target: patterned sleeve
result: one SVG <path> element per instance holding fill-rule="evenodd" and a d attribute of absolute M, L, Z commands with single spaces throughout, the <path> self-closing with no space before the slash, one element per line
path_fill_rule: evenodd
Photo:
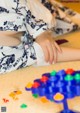
<path fill-rule="evenodd" d="M 52 14 L 55 10 L 52 4 L 47 0 L 39 0 L 45 7 L 49 9 Z"/>
<path fill-rule="evenodd" d="M 33 38 L 35 38 L 42 33 L 48 29 L 49 29 L 49 27 L 47 23 L 42 20 L 44 19 L 37 19 L 34 15 L 30 9 L 30 7 L 27 0 L 24 0 L 27 2 L 25 3 L 20 3 L 20 0 L 13 0 L 15 1 L 11 0 L 13 1 L 10 0 L 4 0 L 4 1 L 0 3 L 0 30 L 3 31 L 26 31 L 27 33 L 27 30 L 32 37 L 33 35 Z M 35 11 L 39 9 L 37 7 L 37 9 Z M 8 3 L 7 1 L 8 1 L 10 2 Z M 38 17 L 38 14 L 37 15 Z"/>
<path fill-rule="evenodd" d="M 14 0 L 4 0 L 0 2 L 0 31 L 25 31 L 26 29 L 24 23 L 25 22 L 24 20 L 24 16 L 21 11 L 22 10 L 24 10 L 24 7 L 20 5 L 19 1 L 17 0 L 12 1 Z"/>
<path fill-rule="evenodd" d="M 48 28 L 48 24 L 46 22 L 43 21 L 43 19 L 38 19 L 38 18 L 36 18 L 36 16 L 34 16 L 34 15 L 29 7 L 30 6 L 30 3 L 29 4 L 27 3 L 28 5 L 26 5 L 26 27 L 29 33 L 29 34 L 33 36 L 33 38 L 36 38 L 39 35 L 50 28 Z M 34 8 L 35 11 L 38 9 L 35 10 L 35 8 Z M 37 16 L 38 16 L 38 13 Z M 34 7 L 34 6 L 33 6 Z"/>
<path fill-rule="evenodd" d="M 42 0 L 28 0 L 27 3 L 26 11 L 27 11 L 26 19 L 27 27 L 30 33 L 31 34 L 32 34 L 35 39 L 39 34 L 40 34 L 46 30 L 54 28 L 56 25 L 56 21 L 55 16 L 54 18 L 52 14 L 51 13 L 49 9 L 48 11 L 48 7 L 47 9 L 43 4 L 45 4 L 46 2 L 46 4 L 50 2 L 45 1 L 45 2 Z"/>
<path fill-rule="evenodd" d="M 37 20 L 35 16 L 33 15 L 32 14 L 30 10 L 26 10 L 26 27 L 29 33 L 29 34 L 33 36 L 33 38 L 35 38 L 42 33 L 48 29 L 48 27 L 47 23 L 46 23 L 42 20 Z"/>

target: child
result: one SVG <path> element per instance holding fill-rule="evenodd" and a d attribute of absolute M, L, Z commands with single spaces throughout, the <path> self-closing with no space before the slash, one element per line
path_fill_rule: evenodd
<path fill-rule="evenodd" d="M 32 65 L 48 65 L 56 62 L 65 61 L 76 60 L 80 60 L 80 49 L 61 48 L 60 48 L 54 40 L 52 33 L 52 32 L 50 29 L 50 27 L 55 27 L 55 23 L 54 21 L 52 25 L 51 22 L 53 18 L 51 14 L 49 13 L 47 9 L 45 9 L 48 12 L 49 20 L 45 22 L 43 20 L 39 19 L 36 18 L 32 13 L 30 1 L 31 0 L 3 0 L 1 1 L 0 2 L 0 73 L 11 72 L 9 71 L 17 70 L 17 69 Z M 44 9 L 44 8 L 42 4 L 38 3 L 37 4 L 39 9 L 39 7 Z M 35 9 L 34 5 L 33 8 L 34 9 Z M 34 2 L 36 1 L 34 0 L 33 0 Z M 36 10 L 35 11 L 36 13 Z M 55 21 L 55 18 L 54 19 Z"/>

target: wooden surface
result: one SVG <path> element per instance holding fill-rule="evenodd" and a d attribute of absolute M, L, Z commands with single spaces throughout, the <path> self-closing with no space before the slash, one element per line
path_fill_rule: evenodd
<path fill-rule="evenodd" d="M 37 99 L 33 98 L 30 92 L 25 91 L 25 87 L 28 82 L 32 82 L 34 79 L 39 78 L 40 78 L 43 73 L 48 72 L 52 72 L 50 71 L 55 70 L 57 71 L 62 69 L 73 68 L 75 70 L 80 70 L 80 61 L 76 61 L 74 62 L 70 62 L 58 63 L 53 65 L 41 67 L 31 67 L 25 68 L 9 73 L 2 75 L 0 75 L 0 108 L 4 106 L 5 107 L 7 108 L 6 113 L 57 113 L 61 110 L 63 109 L 62 104 L 57 104 L 53 102 L 42 103 L 40 100 L 41 99 Z M 65 38 L 69 40 L 69 43 L 64 44 L 61 46 L 64 46 L 80 48 L 80 29 L 79 31 L 72 33 L 71 33 L 67 35 L 61 36 L 58 38 Z M 80 111 L 80 97 L 76 97 L 76 98 L 69 100 L 68 99 L 69 107 L 70 109 L 71 107 L 71 109 Z M 13 99 L 8 95 L 12 92 L 16 90 L 21 90 L 22 92 L 22 94 L 17 96 L 18 98 L 18 100 L 15 100 Z M 22 109 L 20 108 L 21 104 L 24 104 L 22 103 L 27 104 L 28 107 L 26 109 Z M 7 99 L 10 101 L 6 103 L 3 102 L 3 98 Z M 1 110 L 0 113 L 2 113 Z"/>
<path fill-rule="evenodd" d="M 63 109 L 62 105 L 61 104 L 57 104 L 52 102 L 43 103 L 38 99 L 33 98 L 30 92 L 26 92 L 25 89 L 25 87 L 28 82 L 32 82 L 34 79 L 39 78 L 40 78 L 42 73 L 49 72 L 53 70 L 57 70 L 57 71 L 61 69 L 63 69 L 72 68 L 76 70 L 78 69 L 79 71 L 80 67 L 80 61 L 76 62 L 59 63 L 54 65 L 44 67 L 34 68 L 31 67 L 22 69 L 2 76 L 0 76 L 0 106 L 6 106 L 7 108 L 7 113 L 15 113 L 13 112 L 18 113 L 56 113 Z M 71 108 L 71 109 L 80 111 L 80 97 L 77 97 L 73 99 L 68 101 L 69 103 L 69 108 Z M 14 100 L 8 95 L 12 92 L 18 89 L 22 91 L 22 94 L 18 96 L 16 96 L 20 99 L 18 100 Z M 23 104 L 24 103 L 28 105 L 28 108 L 24 109 L 22 109 L 20 108 L 21 104 Z M 2 100 L 4 98 L 9 99 L 9 102 L 8 103 L 4 103 Z"/>
<path fill-rule="evenodd" d="M 58 1 L 62 3 L 66 6 L 78 12 L 80 12 L 80 4 L 80 0 L 74 0 L 74 2 L 61 2 L 62 0 L 56 0 Z M 65 1 L 72 1 L 70 0 L 63 0 Z M 79 1 L 79 2 L 75 2 L 75 1 Z"/>

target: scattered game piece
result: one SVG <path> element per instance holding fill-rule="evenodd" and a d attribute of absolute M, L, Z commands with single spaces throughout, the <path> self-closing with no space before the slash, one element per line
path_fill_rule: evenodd
<path fill-rule="evenodd" d="M 76 71 L 72 69 L 68 69 L 65 71 L 66 70 L 61 70 L 57 72 L 55 70 L 50 73 L 46 73 L 42 74 L 42 78 L 37 78 L 39 79 L 34 80 L 32 87 L 31 86 L 29 90 L 27 89 L 25 90 L 30 91 L 31 91 L 33 96 L 36 98 L 40 97 L 41 101 L 45 103 L 46 102 L 49 100 L 53 102 L 59 103 L 63 103 L 64 110 L 59 113 L 77 113 L 79 112 L 75 112 L 71 110 L 69 110 L 68 106 L 67 99 L 73 98 L 77 96 L 80 96 L 80 71 Z"/>
<path fill-rule="evenodd" d="M 22 94 L 22 91 L 18 90 L 19 91 L 15 91 L 13 92 L 17 95 Z"/>
<path fill-rule="evenodd" d="M 13 100 L 19 100 L 19 98 L 17 97 L 13 97 Z"/>
<path fill-rule="evenodd" d="M 39 97 L 38 94 L 33 94 L 34 99 L 35 98 L 38 98 Z"/>
<path fill-rule="evenodd" d="M 48 102 L 48 98 L 47 100 L 46 97 L 42 97 L 40 98 L 41 102 L 46 103 Z"/>
<path fill-rule="evenodd" d="M 22 104 L 20 107 L 23 109 L 27 108 L 27 105 L 26 104 Z"/>
<path fill-rule="evenodd" d="M 5 98 L 2 99 L 4 102 L 5 103 L 9 102 L 9 100 Z"/>
<path fill-rule="evenodd" d="M 8 95 L 13 98 L 16 96 L 15 92 L 12 92 Z"/>
<path fill-rule="evenodd" d="M 9 94 L 9 95 L 13 100 L 17 100 L 20 99 L 16 96 L 22 94 L 22 91 L 18 90 L 16 91 L 14 91 Z"/>

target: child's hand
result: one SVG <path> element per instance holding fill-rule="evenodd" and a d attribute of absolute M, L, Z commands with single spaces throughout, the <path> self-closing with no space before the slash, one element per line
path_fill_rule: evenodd
<path fill-rule="evenodd" d="M 45 58 L 46 63 L 47 62 L 50 62 L 52 64 L 54 60 L 54 63 L 57 62 L 57 51 L 61 53 L 62 52 L 61 49 L 57 43 L 55 42 L 51 32 L 47 31 L 43 33 L 37 37 L 35 41 L 40 45 L 43 50 Z"/>

